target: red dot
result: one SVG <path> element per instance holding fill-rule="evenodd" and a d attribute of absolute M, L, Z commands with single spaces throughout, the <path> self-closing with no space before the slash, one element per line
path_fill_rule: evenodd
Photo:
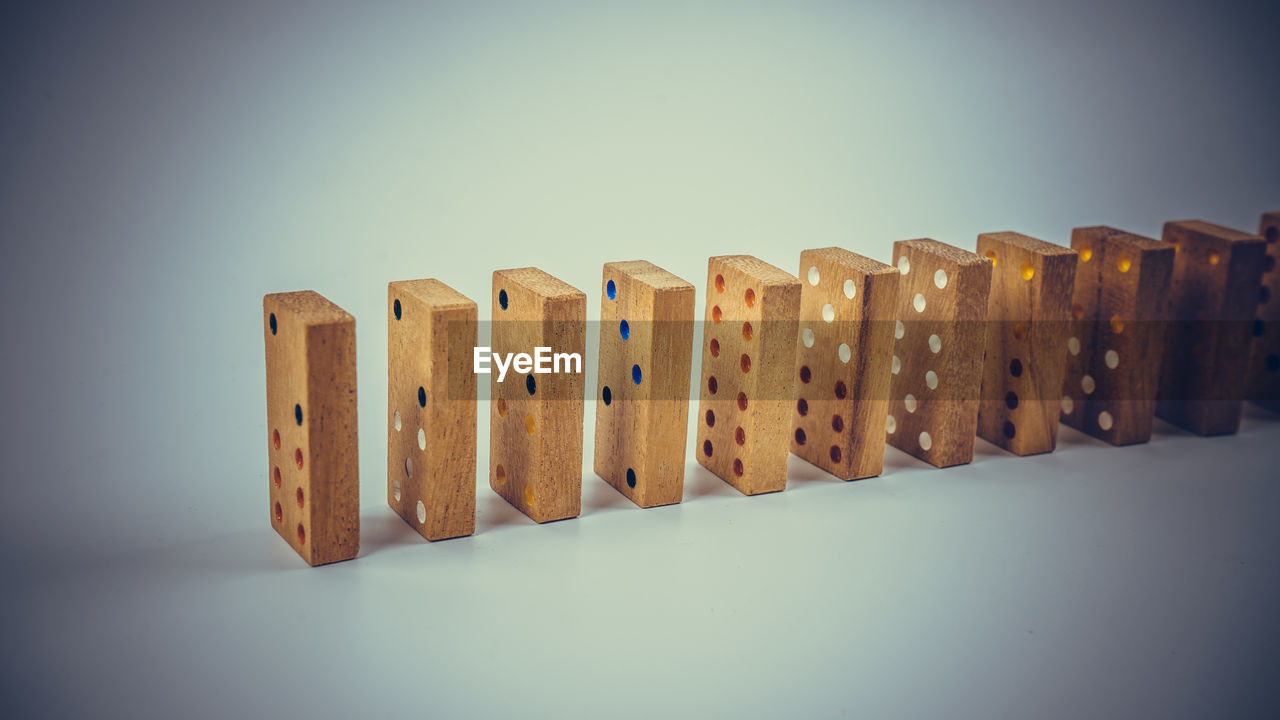
<path fill-rule="evenodd" d="M 842 454 L 841 449 L 837 446 L 832 445 L 829 451 L 829 455 L 833 463 L 841 463 Z"/>
<path fill-rule="evenodd" d="M 743 446 L 745 443 L 745 430 L 740 426 L 735 429 L 735 441 L 739 446 Z"/>
<path fill-rule="evenodd" d="M 748 399 L 744 392 L 739 392 L 737 398 L 737 405 L 741 411 L 746 411 L 748 407 Z"/>
<path fill-rule="evenodd" d="M 740 458 L 735 458 L 733 465 L 733 471 L 736 477 L 740 477 L 744 474 L 744 469 L 743 464 Z"/>
<path fill-rule="evenodd" d="M 844 399 L 847 394 L 847 389 L 845 383 L 842 381 L 837 381 L 835 388 L 835 394 L 836 398 L 840 399 Z"/>
<path fill-rule="evenodd" d="M 843 417 L 837 414 L 832 417 L 831 424 L 833 430 L 838 433 L 843 431 L 844 427 Z"/>
<path fill-rule="evenodd" d="M 715 421 L 715 416 L 713 411 L 709 409 L 706 412 L 705 417 L 705 421 L 708 427 L 714 427 Z"/>
<path fill-rule="evenodd" d="M 711 395 L 716 395 L 718 388 L 718 383 L 714 375 L 708 378 L 708 390 Z"/>
<path fill-rule="evenodd" d="M 710 342 L 709 348 L 712 356 L 714 357 L 718 357 L 720 350 L 720 346 L 717 339 L 713 338 Z"/>
<path fill-rule="evenodd" d="M 748 373 L 751 368 L 751 361 L 749 355 L 745 353 L 741 355 L 740 362 L 741 369 L 743 373 Z"/>

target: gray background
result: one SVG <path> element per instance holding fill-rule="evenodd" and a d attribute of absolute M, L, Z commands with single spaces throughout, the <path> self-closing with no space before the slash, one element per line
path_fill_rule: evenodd
<path fill-rule="evenodd" d="M 940 472 L 890 449 L 884 476 L 847 485 L 794 460 L 787 492 L 748 499 L 690 463 L 684 505 L 641 511 L 588 473 L 581 519 L 537 527 L 481 485 L 476 536 L 428 545 L 385 507 L 385 283 L 435 275 L 481 302 L 484 318 L 492 269 L 536 264 L 587 291 L 594 317 L 602 262 L 645 257 L 701 285 L 708 255 L 748 252 L 795 272 L 800 249 L 834 244 L 887 260 L 893 240 L 926 235 L 971 248 L 978 232 L 1010 229 L 1065 244 L 1072 226 L 1105 223 L 1157 235 L 1162 221 L 1196 216 L 1254 231 L 1261 211 L 1280 209 L 1279 14 L 1274 3 L 906 2 L 878 5 L 847 3 L 8 3 L 0 12 L 0 290 L 4 315 L 0 588 L 4 625 L 0 710 L 5 715 L 159 717 L 432 715 L 802 715 L 884 717 L 1274 716 L 1280 582 L 1275 418 L 1250 410 L 1239 436 L 1202 440 L 1160 424 L 1150 445 L 1117 450 L 1064 428 L 1058 453 L 1019 460 L 980 441 L 974 464 Z M 267 525 L 261 295 L 304 287 L 319 290 L 358 317 L 363 548 L 358 561 L 309 570 Z"/>

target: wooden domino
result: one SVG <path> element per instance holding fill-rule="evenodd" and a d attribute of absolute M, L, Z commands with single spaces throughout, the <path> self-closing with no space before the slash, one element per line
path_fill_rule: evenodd
<path fill-rule="evenodd" d="M 1070 245 L 1080 256 L 1072 293 L 1070 331 L 1065 343 L 1067 364 L 1062 386 L 1060 417 L 1063 423 L 1117 446 L 1147 442 L 1151 436 L 1164 344 L 1168 288 L 1174 261 L 1175 248 L 1167 243 L 1104 226 L 1074 228 Z"/>
<path fill-rule="evenodd" d="M 1277 264 L 1280 260 L 1280 211 L 1263 214 L 1259 231 L 1266 243 L 1266 255 L 1263 261 L 1263 277 L 1257 300 L 1257 311 L 1252 331 L 1254 336 L 1247 380 L 1248 399 L 1272 412 L 1280 413 L 1280 273 L 1277 269 Z"/>
<path fill-rule="evenodd" d="M 696 455 L 699 463 L 743 493 L 750 495 L 783 490 L 786 486 L 791 412 L 795 401 L 794 368 L 801 288 L 797 277 L 750 255 L 711 257 L 709 262 Z"/>
<path fill-rule="evenodd" d="M 594 456 L 594 470 L 599 476 L 642 508 L 677 503 L 682 500 L 688 417 L 694 317 L 694 286 L 647 261 L 630 261 L 604 264 Z"/>
<path fill-rule="evenodd" d="M 1066 358 L 1067 325 L 1077 263 L 1076 251 L 1014 232 L 1001 232 L 978 235 L 977 253 L 991 260 L 992 270 L 987 313 L 987 331 L 977 435 L 1019 456 L 1053 451 L 1055 447 Z"/>
<path fill-rule="evenodd" d="M 1190 220 L 1165 223 L 1162 239 L 1177 246 L 1170 288 L 1168 316 L 1170 323 L 1166 336 L 1156 413 L 1162 419 L 1201 435 L 1236 433 L 1240 423 L 1251 344 L 1266 248 L 1261 237 L 1201 221 Z"/>
<path fill-rule="evenodd" d="M 894 246 L 894 263 L 901 273 L 890 394 L 890 409 L 885 428 L 891 445 L 935 466 L 945 467 L 972 462 L 976 434 L 988 303 L 992 271 L 991 261 L 980 255 L 929 239 L 898 241 Z M 1021 365 L 1011 364 L 1007 371 L 1016 376 L 1023 372 Z"/>
<path fill-rule="evenodd" d="M 471 535 L 475 529 L 477 382 L 472 366 L 473 350 L 477 343 L 477 304 L 437 279 L 392 282 L 388 286 L 388 504 L 411 526 L 429 541 Z"/>
<path fill-rule="evenodd" d="M 263 300 L 267 398 L 269 514 L 272 527 L 312 566 L 354 558 L 359 550 L 359 487 L 357 445 L 357 398 L 355 320 L 350 314 L 312 290 L 266 295 Z"/>
<path fill-rule="evenodd" d="M 797 398 L 793 410 L 791 452 L 845 481 L 879 475 L 882 469 L 892 361 L 900 276 L 896 268 L 837 247 L 802 251 L 800 259 L 801 294 L 800 309 L 800 345 L 796 357 Z"/>
<path fill-rule="evenodd" d="M 539 373 L 513 369 L 502 382 L 497 372 L 491 372 L 490 487 L 537 523 L 575 517 L 580 513 L 583 455 L 584 375 L 579 371 Z M 585 360 L 586 294 L 535 267 L 494 271 L 492 289 L 492 351 L 495 355 L 519 353 L 532 355 L 538 347 L 549 347 L 553 353 L 577 354 L 580 366 Z"/>

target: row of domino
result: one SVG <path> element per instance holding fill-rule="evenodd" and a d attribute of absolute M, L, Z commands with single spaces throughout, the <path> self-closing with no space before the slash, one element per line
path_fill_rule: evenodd
<path fill-rule="evenodd" d="M 1149 440 L 1154 415 L 1207 436 L 1237 431 L 1244 397 L 1280 413 L 1280 311 L 1269 299 L 1279 286 L 1280 213 L 1267 213 L 1258 236 L 1199 221 L 1167 222 L 1160 241 L 1102 226 L 1074 229 L 1069 249 L 1012 232 L 980 235 L 975 253 L 928 239 L 897 242 L 889 265 L 836 247 L 803 251 L 797 277 L 749 255 L 709 259 L 696 438 L 697 461 L 747 495 L 785 489 L 789 451 L 845 480 L 880 474 L 885 442 L 941 468 L 971 461 L 976 435 L 1019 455 L 1053 451 L 1059 421 L 1117 445 Z M 359 552 L 359 522 L 354 318 L 316 292 L 306 291 L 264 297 L 271 524 L 312 566 L 352 558 Z M 470 363 L 477 340 L 477 304 L 436 279 L 393 282 L 388 286 L 388 503 L 428 540 L 471 535 L 475 527 L 477 380 Z M 594 468 L 604 480 L 643 508 L 682 501 L 695 309 L 693 285 L 644 260 L 604 265 Z M 538 523 L 575 517 L 580 511 L 585 381 L 581 372 L 491 379 L 489 476 L 491 488 Z M 546 346 L 585 357 L 586 294 L 534 267 L 494 272 L 492 352 L 506 354 Z"/>

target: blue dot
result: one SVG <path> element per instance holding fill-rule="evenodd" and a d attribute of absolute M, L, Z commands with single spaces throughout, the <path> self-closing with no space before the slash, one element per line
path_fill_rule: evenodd
<path fill-rule="evenodd" d="M 536 382 L 534 376 L 530 374 L 526 376 L 526 388 L 529 395 L 534 395 L 536 391 Z"/>
<path fill-rule="evenodd" d="M 505 289 L 500 289 L 498 297 L 501 309 L 506 310 L 508 307 L 508 297 Z"/>
<path fill-rule="evenodd" d="M 418 401 L 420 406 L 425 408 L 426 400 L 426 396 L 424 387 L 420 386 L 418 389 Z"/>
<path fill-rule="evenodd" d="M 302 425 L 302 410 L 300 404 L 295 404 L 295 417 L 297 425 L 300 426 Z"/>
<path fill-rule="evenodd" d="M 602 399 L 606 406 L 611 405 L 612 395 L 611 389 L 608 386 L 604 386 L 602 390 Z"/>
<path fill-rule="evenodd" d="M 638 364 L 633 366 L 632 371 L 632 379 L 635 384 L 640 384 L 642 379 L 641 370 Z"/>
<path fill-rule="evenodd" d="M 615 284 L 613 280 L 609 280 L 606 287 L 607 295 L 610 300 L 616 299 L 616 288 Z"/>
<path fill-rule="evenodd" d="M 396 298 L 393 305 L 394 315 L 397 321 L 402 318 L 402 309 L 401 302 Z"/>
<path fill-rule="evenodd" d="M 269 317 L 269 324 L 272 335 L 277 335 L 277 320 L 275 314 L 271 313 Z"/>
<path fill-rule="evenodd" d="M 626 480 L 629 487 L 634 489 L 636 485 L 636 474 L 633 468 L 628 468 L 626 475 Z"/>
<path fill-rule="evenodd" d="M 629 325 L 626 319 L 622 319 L 619 326 L 620 335 L 623 340 L 627 340 L 629 337 Z"/>

